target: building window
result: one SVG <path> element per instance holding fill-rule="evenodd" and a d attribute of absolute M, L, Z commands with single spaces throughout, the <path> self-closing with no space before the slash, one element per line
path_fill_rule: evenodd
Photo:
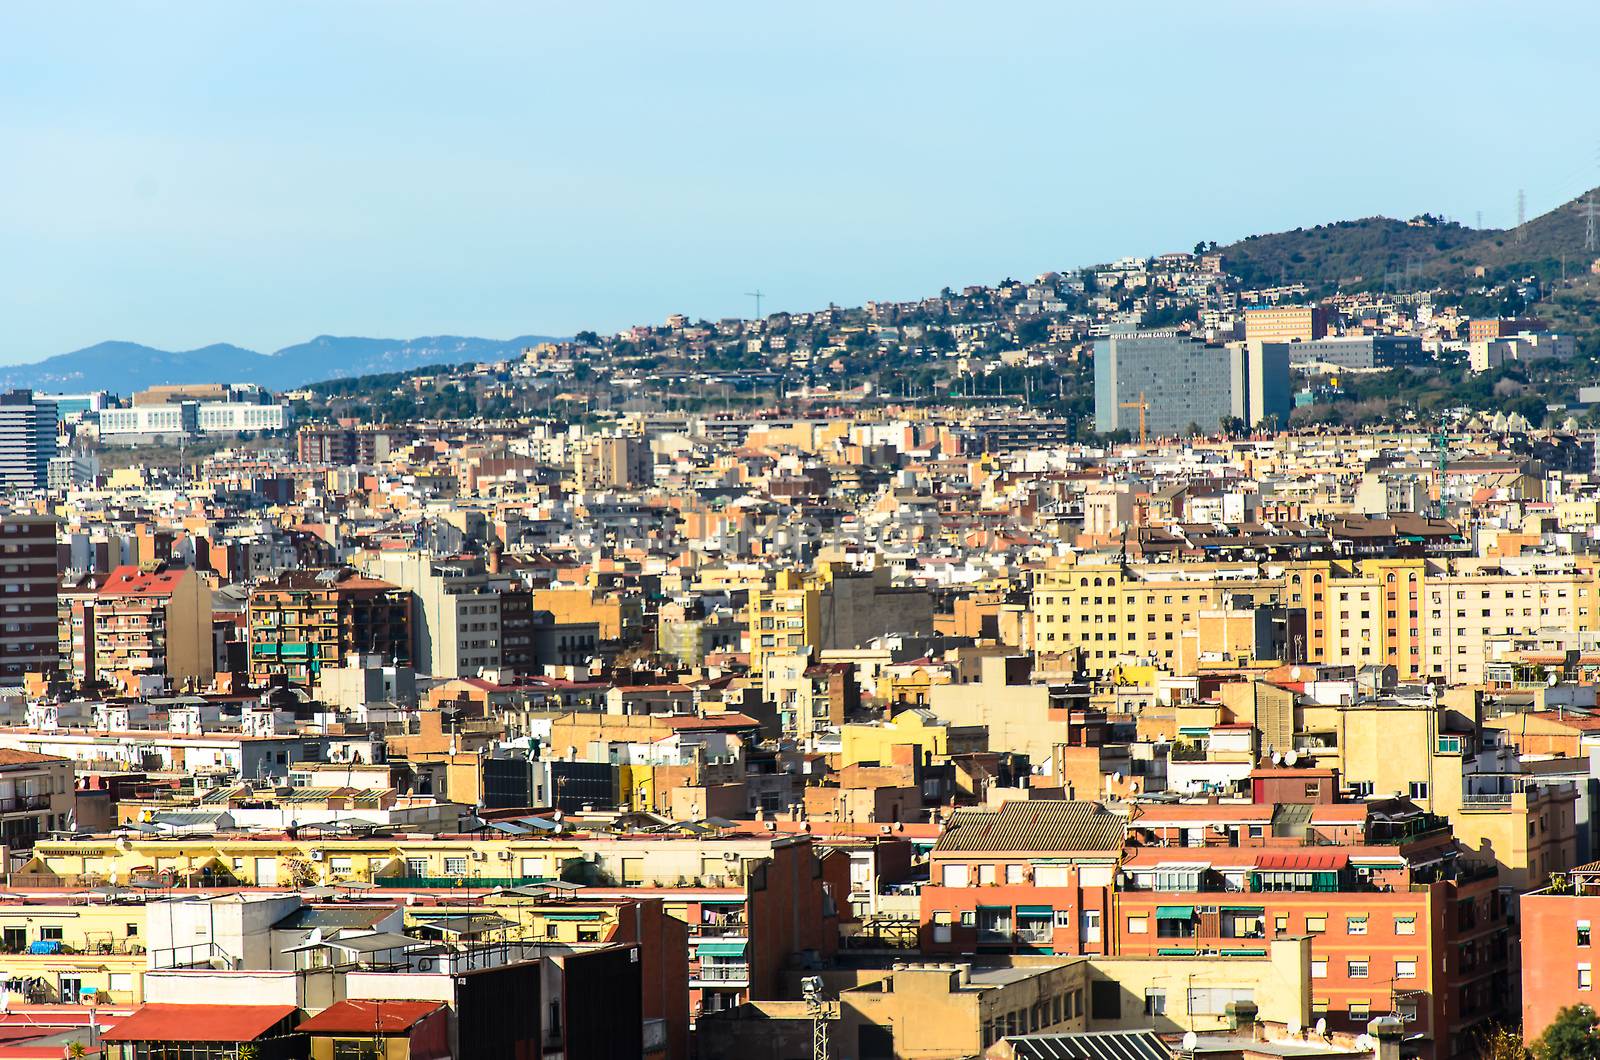
<path fill-rule="evenodd" d="M 1366 935 L 1368 923 L 1366 915 L 1347 917 L 1347 934 L 1352 935 Z"/>
<path fill-rule="evenodd" d="M 1147 988 L 1144 993 L 1144 1014 L 1148 1016 L 1164 1016 L 1166 1012 L 1166 990 L 1161 988 Z"/>
<path fill-rule="evenodd" d="M 1588 963 L 1580 963 L 1577 967 L 1578 989 L 1583 990 L 1587 990 L 1591 988 L 1591 965 Z"/>
<path fill-rule="evenodd" d="M 1144 915 L 1130 915 L 1127 919 L 1127 930 L 1129 934 L 1144 934 L 1148 933 L 1148 917 Z"/>
<path fill-rule="evenodd" d="M 1396 960 L 1395 965 L 1395 979 L 1411 979 L 1416 977 L 1416 960 Z"/>
<path fill-rule="evenodd" d="M 1314 916 L 1309 914 L 1306 918 L 1306 931 L 1309 933 L 1321 933 L 1326 931 L 1326 915 Z"/>
<path fill-rule="evenodd" d="M 1416 922 L 1414 914 L 1405 916 L 1396 916 L 1394 920 L 1394 933 L 1397 935 L 1414 935 L 1416 932 Z"/>
<path fill-rule="evenodd" d="M 1576 945 L 1580 947 L 1587 947 L 1591 945 L 1591 924 L 1589 920 L 1579 920 L 1576 924 Z"/>
<path fill-rule="evenodd" d="M 1368 977 L 1368 962 L 1363 959 L 1350 959 L 1347 963 L 1347 974 L 1350 979 L 1363 979 Z"/>
<path fill-rule="evenodd" d="M 1426 799 L 1428 796 L 1428 783 L 1420 781 L 1413 781 L 1409 783 L 1409 794 L 1411 799 L 1415 800 Z"/>
<path fill-rule="evenodd" d="M 1311 961 L 1310 970 L 1310 974 L 1313 979 L 1327 978 L 1327 958 L 1315 958 Z"/>
<path fill-rule="evenodd" d="M 1370 1006 L 1368 1002 L 1358 1002 L 1354 1001 L 1349 1004 L 1348 1011 L 1349 1018 L 1354 1021 L 1363 1021 L 1368 1019 L 1370 1015 Z"/>
<path fill-rule="evenodd" d="M 467 859 L 463 857 L 445 857 L 444 862 L 444 875 L 455 877 L 464 877 L 467 871 Z"/>

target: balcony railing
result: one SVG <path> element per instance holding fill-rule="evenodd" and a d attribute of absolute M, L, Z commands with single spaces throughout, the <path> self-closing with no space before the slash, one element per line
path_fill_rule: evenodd
<path fill-rule="evenodd" d="M 749 982 L 749 967 L 745 964 L 714 964 L 712 965 L 703 965 L 698 972 L 693 974 L 691 978 L 701 981 L 712 982 Z"/>

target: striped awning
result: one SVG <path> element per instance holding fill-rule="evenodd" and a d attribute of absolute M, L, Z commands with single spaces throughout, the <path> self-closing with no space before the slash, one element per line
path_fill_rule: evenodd
<path fill-rule="evenodd" d="M 1013 1036 L 1005 1038 L 1016 1060 L 1170 1060 L 1172 1053 L 1155 1032 L 1147 1030 Z"/>

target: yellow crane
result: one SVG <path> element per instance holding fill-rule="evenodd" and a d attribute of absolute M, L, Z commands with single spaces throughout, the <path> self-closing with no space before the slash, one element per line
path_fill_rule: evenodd
<path fill-rule="evenodd" d="M 1137 402 L 1129 402 L 1121 403 L 1120 407 L 1127 409 L 1138 409 L 1139 417 L 1139 442 L 1142 446 L 1147 442 L 1146 423 L 1146 413 L 1149 407 L 1146 398 L 1145 392 L 1141 391 Z"/>

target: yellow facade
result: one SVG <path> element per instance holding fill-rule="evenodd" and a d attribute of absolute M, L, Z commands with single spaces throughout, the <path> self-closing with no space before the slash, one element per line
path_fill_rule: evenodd
<path fill-rule="evenodd" d="M 890 722 L 879 724 L 845 724 L 840 728 L 842 744 L 841 768 L 868 762 L 887 764 L 893 760 L 892 749 L 897 746 L 914 745 L 920 748 L 919 757 L 931 752 L 938 760 L 949 754 L 948 725 L 929 723 L 917 710 L 906 710 L 895 716 Z"/>
<path fill-rule="evenodd" d="M 796 571 L 781 571 L 776 574 L 772 588 L 750 588 L 748 614 L 751 669 L 758 672 L 768 655 L 775 652 L 792 653 L 804 647 L 817 648 L 821 586 Z"/>
<path fill-rule="evenodd" d="M 128 1004 L 143 1001 L 143 975 L 148 962 L 145 945 L 147 912 L 150 907 L 141 903 L 117 904 L 89 904 L 61 898 L 29 899 L 0 903 L 0 951 L 4 951 L 6 978 L 29 983 L 28 1001 L 80 1003 L 91 998 L 101 1003 Z M 56 952 L 29 952 L 30 948 L 54 948 Z"/>
<path fill-rule="evenodd" d="M 1126 567 L 1113 563 L 1070 563 L 1037 572 L 1031 594 L 1032 648 L 1041 655 L 1079 651 L 1089 672 L 1110 674 L 1125 660 L 1147 660 L 1177 673 L 1197 664 L 1198 652 L 1185 656 L 1184 634 L 1200 637 L 1196 649 L 1239 648 L 1235 629 L 1224 634 L 1218 616 L 1226 603 L 1237 609 L 1273 603 L 1304 614 L 1304 630 L 1295 629 L 1285 653 L 1290 660 L 1337 665 L 1393 665 L 1402 680 L 1441 676 L 1455 683 L 1479 683 L 1490 639 L 1552 628 L 1581 631 L 1597 628 L 1597 569 L 1507 562 L 1503 568 L 1467 559 L 1451 565 L 1419 558 L 1272 564 L 1167 564 Z"/>

